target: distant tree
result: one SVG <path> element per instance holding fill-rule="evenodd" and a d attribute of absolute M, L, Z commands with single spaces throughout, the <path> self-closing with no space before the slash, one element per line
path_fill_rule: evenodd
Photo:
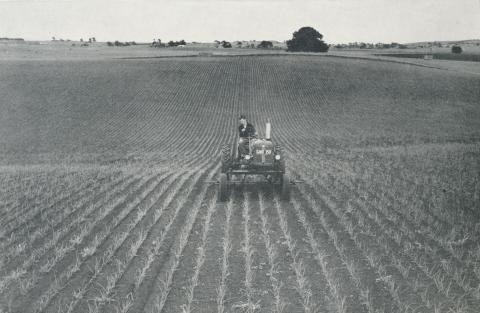
<path fill-rule="evenodd" d="M 92 37 L 92 42 L 96 42 L 96 38 L 94 37 Z"/>
<path fill-rule="evenodd" d="M 257 46 L 257 48 L 264 49 L 269 49 L 273 48 L 273 45 L 271 41 L 261 41 Z"/>
<path fill-rule="evenodd" d="M 88 39 L 89 43 L 92 43 L 92 38 L 90 38 Z"/>
<path fill-rule="evenodd" d="M 186 40 L 181 39 L 183 40 L 177 41 L 172 41 L 172 40 L 167 43 L 168 46 L 171 47 L 176 47 L 180 45 L 184 45 L 183 46 L 187 44 L 185 41 Z M 165 46 L 160 42 L 159 40 L 159 45 L 161 46 Z"/>
<path fill-rule="evenodd" d="M 109 40 L 107 43 L 108 46 L 114 46 L 114 43 L 110 42 Z"/>
<path fill-rule="evenodd" d="M 293 33 L 293 38 L 287 41 L 287 51 L 291 51 L 293 52 L 297 51 L 312 52 L 327 52 L 329 47 L 322 39 L 323 35 L 318 32 L 318 31 L 311 27 L 302 27 L 297 31 Z"/>
<path fill-rule="evenodd" d="M 463 48 L 462 50 L 461 46 L 455 45 L 453 47 L 452 45 L 451 52 L 457 54 L 461 54 L 463 52 Z"/>
<path fill-rule="evenodd" d="M 159 38 L 157 42 L 157 47 L 166 47 L 166 44 L 162 43 L 162 42 Z"/>
<path fill-rule="evenodd" d="M 57 40 L 56 39 L 53 35 L 52 40 L 53 41 Z"/>
<path fill-rule="evenodd" d="M 221 42 L 222 47 L 225 48 L 232 48 L 232 46 L 230 42 L 224 40 L 224 41 Z"/>
<path fill-rule="evenodd" d="M 80 38 L 80 42 L 83 42 L 83 38 Z"/>
<path fill-rule="evenodd" d="M 241 41 L 237 41 L 236 44 L 237 48 L 241 48 L 242 46 L 242 42 Z"/>
<path fill-rule="evenodd" d="M 114 45 L 117 46 L 122 46 L 123 44 L 117 40 L 117 41 L 114 42 Z"/>
<path fill-rule="evenodd" d="M 152 42 L 151 46 L 154 47 L 163 47 L 166 45 L 161 42 L 161 39 L 153 39 Z"/>

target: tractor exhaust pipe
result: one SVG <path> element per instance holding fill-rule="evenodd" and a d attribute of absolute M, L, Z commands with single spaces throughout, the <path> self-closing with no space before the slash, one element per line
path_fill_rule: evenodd
<path fill-rule="evenodd" d="M 270 119 L 268 119 L 266 124 L 266 128 L 265 137 L 267 140 L 271 140 L 271 126 Z"/>

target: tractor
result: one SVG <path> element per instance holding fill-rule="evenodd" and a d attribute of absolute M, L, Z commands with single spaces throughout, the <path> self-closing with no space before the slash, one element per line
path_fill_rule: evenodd
<path fill-rule="evenodd" d="M 276 192 L 278 193 L 281 200 L 286 201 L 290 200 L 290 182 L 285 172 L 285 155 L 280 145 L 273 143 L 271 139 L 271 124 L 269 120 L 266 124 L 265 138 L 258 138 L 252 137 L 248 138 L 248 154 L 243 155 L 239 155 L 238 142 L 235 145 L 227 144 L 222 145 L 221 158 L 221 171 L 219 184 L 220 188 L 219 195 L 219 201 L 223 202 L 227 201 L 231 189 L 236 185 L 252 183 L 246 180 L 247 176 L 263 176 L 265 182 L 273 186 Z M 252 182 L 258 184 L 258 180 Z M 233 145 L 236 149 L 231 149 Z"/>

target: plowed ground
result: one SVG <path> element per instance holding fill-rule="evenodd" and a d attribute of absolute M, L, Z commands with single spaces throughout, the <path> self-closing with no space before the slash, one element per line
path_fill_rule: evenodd
<path fill-rule="evenodd" d="M 306 56 L 238 56 L 234 57 L 193 57 L 137 60 L 2 61 L 0 69 L 0 312 L 372 312 L 480 312 L 480 78 L 471 74 L 386 62 Z M 246 114 L 262 136 L 267 117 L 272 121 L 273 139 L 285 148 L 289 178 L 301 181 L 292 186 L 291 201 L 284 202 L 264 183 L 235 187 L 226 203 L 217 202 L 221 144 L 235 141 L 238 115 Z"/>

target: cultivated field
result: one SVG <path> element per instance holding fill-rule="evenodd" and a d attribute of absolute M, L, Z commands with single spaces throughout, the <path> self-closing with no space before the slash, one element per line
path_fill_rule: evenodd
<path fill-rule="evenodd" d="M 368 313 L 393 312 L 480 312 L 480 76 L 472 74 L 396 63 L 344 58 L 285 55 L 138 59 L 10 60 L 0 62 L 0 312 L 9 312 L 131 312 L 335 312 Z M 285 147 L 289 177 L 304 181 L 293 186 L 291 201 L 282 203 L 268 185 L 237 187 L 224 205 L 216 202 L 221 145 L 235 139 L 238 115 L 246 113 L 262 135 L 266 118 L 272 120 L 273 138 Z"/>

